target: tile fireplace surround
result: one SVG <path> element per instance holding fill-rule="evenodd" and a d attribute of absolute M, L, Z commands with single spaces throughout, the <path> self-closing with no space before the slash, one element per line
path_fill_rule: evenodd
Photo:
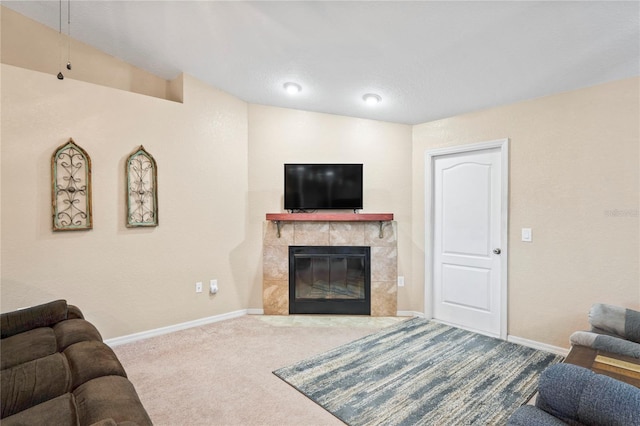
<path fill-rule="evenodd" d="M 289 315 L 289 259 L 288 246 L 371 246 L 371 316 L 397 316 L 397 225 L 395 221 L 380 222 L 375 221 L 369 222 L 299 221 L 283 221 L 279 222 L 280 236 L 278 238 L 278 226 L 272 221 L 264 221 L 263 226 L 263 307 L 265 315 Z"/>

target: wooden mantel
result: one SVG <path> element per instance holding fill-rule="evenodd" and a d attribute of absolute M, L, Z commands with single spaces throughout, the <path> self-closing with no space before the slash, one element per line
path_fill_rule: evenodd
<path fill-rule="evenodd" d="M 310 213 L 266 213 L 266 220 L 277 221 L 333 221 L 340 222 L 383 221 L 393 221 L 393 213 Z"/>
<path fill-rule="evenodd" d="M 393 213 L 266 213 L 266 219 L 275 222 L 277 229 L 277 235 L 280 239 L 280 222 L 295 221 L 302 221 L 315 222 L 319 221 L 330 222 L 372 222 L 377 221 L 380 225 L 380 232 L 379 237 L 383 239 L 383 222 L 393 221 Z"/>

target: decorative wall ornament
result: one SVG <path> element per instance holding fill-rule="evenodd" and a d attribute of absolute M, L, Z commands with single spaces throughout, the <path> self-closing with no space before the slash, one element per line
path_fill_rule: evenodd
<path fill-rule="evenodd" d="M 52 222 L 54 231 L 88 230 L 93 228 L 92 215 L 91 172 L 91 161 L 87 152 L 76 144 L 72 138 L 69 141 L 56 149 L 51 159 L 52 177 Z"/>
<path fill-rule="evenodd" d="M 157 182 L 157 166 L 153 157 L 141 145 L 135 152 L 128 157 L 126 165 L 127 203 L 127 227 L 151 227 L 158 226 Z"/>

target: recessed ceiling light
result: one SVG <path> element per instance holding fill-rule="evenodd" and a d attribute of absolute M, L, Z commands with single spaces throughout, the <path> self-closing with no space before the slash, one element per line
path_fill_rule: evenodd
<path fill-rule="evenodd" d="M 382 100 L 381 96 L 378 95 L 373 93 L 368 93 L 362 96 L 364 97 L 362 98 L 367 105 L 375 105 L 381 102 Z"/>
<path fill-rule="evenodd" d="M 287 92 L 288 93 L 293 95 L 298 93 L 301 92 L 302 88 L 299 84 L 292 82 L 286 82 L 283 87 Z"/>

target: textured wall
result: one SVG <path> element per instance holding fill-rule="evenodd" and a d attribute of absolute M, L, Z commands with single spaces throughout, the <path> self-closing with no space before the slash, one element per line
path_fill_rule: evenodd
<path fill-rule="evenodd" d="M 640 308 L 639 236 L 640 100 L 638 78 L 634 78 L 415 126 L 413 130 L 413 200 L 414 276 L 417 281 L 424 278 L 424 247 L 424 188 L 425 152 L 430 149 L 506 138 L 510 139 L 509 265 L 508 334 L 561 347 L 568 347 L 568 337 L 574 330 L 587 328 L 587 313 L 592 302 L 604 302 Z M 520 230 L 524 227 L 533 229 L 533 242 L 520 242 Z"/>
<path fill-rule="evenodd" d="M 185 104 L 178 103 L 70 79 L 58 80 L 52 75 L 2 64 L 2 312 L 62 297 L 81 307 L 106 339 L 246 308 L 249 300 L 248 276 L 243 249 L 246 243 L 247 175 L 247 104 L 185 75 Z M 53 150 L 71 137 L 88 152 L 92 160 L 94 229 L 89 231 L 51 232 L 51 157 Z M 125 159 L 141 144 L 154 156 L 158 164 L 159 227 L 155 228 L 125 228 Z M 207 293 L 195 294 L 195 282 L 218 278 L 220 291 L 214 298 Z"/>

